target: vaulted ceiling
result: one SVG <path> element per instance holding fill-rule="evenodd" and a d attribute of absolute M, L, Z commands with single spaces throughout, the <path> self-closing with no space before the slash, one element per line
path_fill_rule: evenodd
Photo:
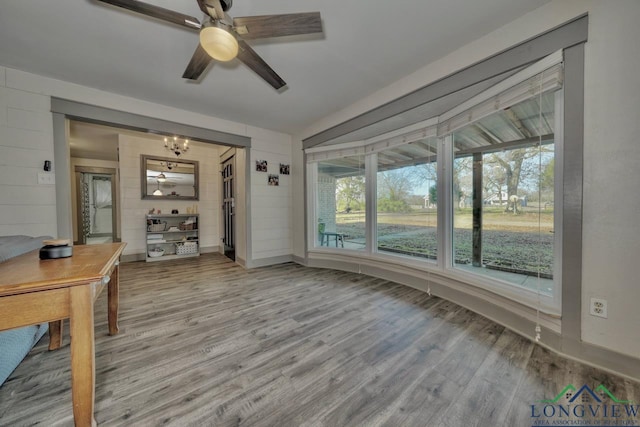
<path fill-rule="evenodd" d="M 390 1 L 370 0 L 297 0 L 235 0 L 229 14 L 234 17 L 314 11 L 321 11 L 324 35 L 291 36 L 275 39 L 251 40 L 250 45 L 288 84 L 284 91 L 276 91 L 239 61 L 212 64 L 197 83 L 184 80 L 181 76 L 199 40 L 196 32 L 91 0 L 30 0 L 0 2 L 0 65 L 174 107 L 292 134 L 303 129 L 324 116 L 339 110 L 485 34 L 542 5 L 549 0 L 403 0 Z M 195 0 L 146 0 L 150 3 L 200 18 L 202 14 Z"/>

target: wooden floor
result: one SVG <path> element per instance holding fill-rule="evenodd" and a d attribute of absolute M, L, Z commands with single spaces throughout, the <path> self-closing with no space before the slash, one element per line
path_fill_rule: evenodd
<path fill-rule="evenodd" d="M 129 263 L 121 266 L 121 290 L 120 335 L 107 337 L 106 292 L 98 300 L 96 311 L 96 420 L 100 426 L 161 425 L 236 426 L 532 426 L 530 405 L 541 399 L 554 397 L 568 384 L 596 386 L 602 383 L 619 398 L 640 401 L 640 385 L 559 357 L 496 324 L 457 305 L 404 286 L 362 275 L 288 264 L 246 271 L 220 256 L 208 254 L 198 258 L 160 263 Z M 0 389 L 0 425 L 72 425 L 68 335 L 62 350 L 47 352 L 44 338 Z"/>

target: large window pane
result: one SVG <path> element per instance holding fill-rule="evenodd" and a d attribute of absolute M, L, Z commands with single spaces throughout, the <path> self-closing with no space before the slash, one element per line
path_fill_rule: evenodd
<path fill-rule="evenodd" d="M 365 250 L 365 175 L 364 156 L 348 156 L 342 158 L 318 162 L 317 197 L 316 208 L 317 234 L 315 246 L 361 250 Z"/>
<path fill-rule="evenodd" d="M 454 163 L 453 168 L 453 261 L 456 268 L 502 280 L 553 295 L 554 237 L 554 136 L 555 92 L 547 92 L 495 113 L 453 132 Z"/>
<path fill-rule="evenodd" d="M 379 152 L 377 156 L 377 247 L 379 252 L 431 259 L 437 259 L 437 194 L 436 189 L 437 167 L 437 149 L 436 138 L 430 138 Z"/>

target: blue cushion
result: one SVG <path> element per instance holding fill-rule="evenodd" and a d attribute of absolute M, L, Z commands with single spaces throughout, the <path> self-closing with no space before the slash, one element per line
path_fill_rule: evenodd
<path fill-rule="evenodd" d="M 48 323 L 39 324 L 0 332 L 0 384 L 1 386 L 38 341 L 48 330 Z"/>
<path fill-rule="evenodd" d="M 33 237 L 21 235 L 15 235 L 13 236 L 0 236 L 0 262 L 4 261 L 39 248 L 43 246 L 42 241 L 46 239 L 52 239 L 48 236 Z"/>
<path fill-rule="evenodd" d="M 48 329 L 48 322 L 43 324 L 23 327 L 6 331 L 0 332 L 0 387 L 31 349 Z M 9 259 L 42 247 L 42 241 L 46 239 L 51 239 L 50 236 L 33 237 L 21 235 L 16 235 L 12 236 L 0 236 L 0 262 L 5 261 Z"/>

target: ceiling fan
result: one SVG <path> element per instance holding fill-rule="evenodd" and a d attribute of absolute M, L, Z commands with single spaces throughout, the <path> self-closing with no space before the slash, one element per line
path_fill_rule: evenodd
<path fill-rule="evenodd" d="M 200 32 L 200 41 L 182 77 L 186 79 L 197 80 L 209 64 L 212 58 L 221 61 L 229 61 L 236 57 L 277 90 L 287 84 L 248 44 L 245 40 L 315 33 L 322 33 L 320 12 L 255 16 L 232 18 L 226 13 L 232 6 L 232 0 L 197 0 L 199 7 L 206 15 L 203 24 L 196 18 L 154 5 L 135 0 L 99 0 L 99 1 L 159 19 Z"/>
<path fill-rule="evenodd" d="M 174 174 L 161 172 L 157 175 L 152 175 L 148 173 L 151 172 L 156 172 L 154 171 L 147 171 L 148 175 L 147 176 L 147 182 L 156 182 L 162 183 L 169 182 L 177 180 L 181 180 L 185 179 L 181 176 L 178 176 L 178 174 Z"/>

